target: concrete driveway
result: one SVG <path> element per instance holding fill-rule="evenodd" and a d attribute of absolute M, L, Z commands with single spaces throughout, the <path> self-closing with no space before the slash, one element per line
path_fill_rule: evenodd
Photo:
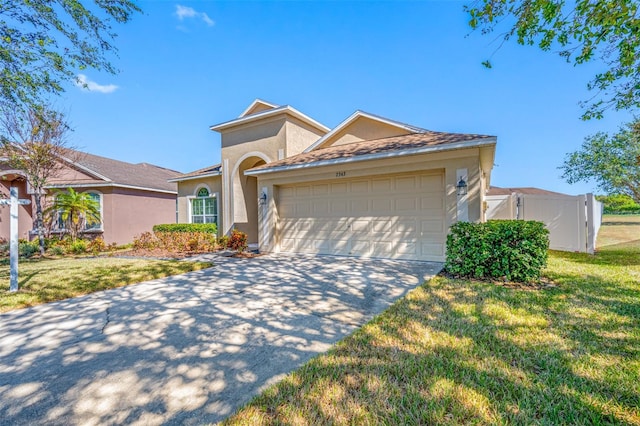
<path fill-rule="evenodd" d="M 0 315 L 0 424 L 83 424 L 199 424 L 221 421 L 257 393 L 353 331 L 407 292 L 437 273 L 443 265 L 435 263 L 370 260 L 323 256 L 298 256 L 270 255 L 251 259 L 215 258 L 216 266 L 210 269 L 143 283 Z"/>

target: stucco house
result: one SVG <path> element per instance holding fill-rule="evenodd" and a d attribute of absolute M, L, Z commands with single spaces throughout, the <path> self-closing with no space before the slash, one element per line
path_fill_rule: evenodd
<path fill-rule="evenodd" d="M 216 222 L 222 234 L 236 228 L 247 233 L 250 243 L 256 243 L 261 252 L 293 252 L 436 261 L 444 261 L 446 236 L 450 225 L 459 220 L 484 221 L 484 194 L 489 185 L 494 160 L 496 136 L 435 132 L 357 110 L 332 130 L 288 105 L 280 106 L 257 99 L 237 118 L 210 127 L 221 134 L 221 163 L 170 179 L 178 185 L 178 221 L 182 223 L 195 222 Z"/>
<path fill-rule="evenodd" d="M 108 243 L 130 243 L 134 236 L 146 231 L 151 231 L 152 226 L 159 223 L 175 223 L 176 216 L 177 185 L 167 180 L 180 175 L 179 172 L 145 163 L 133 164 L 77 151 L 70 151 L 69 158 L 61 158 L 62 170 L 55 178 L 51 179 L 47 191 L 50 196 L 57 190 L 72 188 L 79 192 L 88 192 L 100 206 L 102 222 L 91 226 L 84 231 L 89 235 L 102 237 Z M 7 164 L 0 161 L 0 192 L 3 198 L 8 198 L 10 186 L 16 186 L 21 199 L 31 199 L 33 192 L 26 182 L 22 171 L 10 169 Z M 33 236 L 35 209 L 33 202 L 29 205 L 20 205 L 19 210 L 19 238 L 28 239 Z M 9 206 L 2 206 L 0 210 L 0 237 L 9 239 Z"/>

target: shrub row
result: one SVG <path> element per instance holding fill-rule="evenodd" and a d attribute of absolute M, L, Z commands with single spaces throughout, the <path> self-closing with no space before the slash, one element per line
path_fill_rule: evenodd
<path fill-rule="evenodd" d="M 485 223 L 477 223 L 459 222 L 453 225 L 447 239 L 447 253 L 445 267 L 446 272 L 457 277 L 481 279 L 495 279 L 520 282 L 529 282 L 539 280 L 542 270 L 546 266 L 549 244 L 548 231 L 542 222 L 534 221 L 492 220 Z"/>
<path fill-rule="evenodd" d="M 137 250 L 143 249 L 150 250 L 159 249 L 174 252 L 193 252 L 202 253 L 211 252 L 219 249 L 228 248 L 241 252 L 247 249 L 247 234 L 236 230 L 233 230 L 230 236 L 223 236 L 216 240 L 215 234 L 207 232 L 186 232 L 182 231 L 172 232 L 154 231 L 153 233 L 146 232 L 136 237 L 133 243 L 133 248 Z"/>
<path fill-rule="evenodd" d="M 114 243 L 107 245 L 101 237 L 88 240 L 78 239 L 74 241 L 70 238 L 45 238 L 45 246 L 46 252 L 50 255 L 60 256 L 67 254 L 78 254 L 91 253 L 96 254 L 103 252 L 115 250 L 117 245 Z M 28 258 L 40 252 L 39 241 L 36 239 L 31 241 L 23 240 L 19 240 L 19 257 Z M 0 256 L 9 256 L 9 242 L 0 242 Z"/>
<path fill-rule="evenodd" d="M 209 223 L 205 224 L 191 223 L 181 223 L 177 224 L 175 223 L 173 224 L 160 224 L 153 226 L 153 232 L 183 232 L 187 233 L 200 232 L 204 233 L 217 234 L 217 225 Z"/>
<path fill-rule="evenodd" d="M 153 233 L 146 232 L 135 238 L 133 244 L 133 249 L 160 249 L 175 252 L 208 252 L 217 250 L 217 240 L 215 235 L 208 232 L 188 232 L 184 231 L 170 232 L 157 231 Z"/>

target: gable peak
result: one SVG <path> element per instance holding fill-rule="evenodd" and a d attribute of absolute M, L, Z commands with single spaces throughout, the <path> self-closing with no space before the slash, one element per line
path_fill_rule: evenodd
<path fill-rule="evenodd" d="M 261 99 L 257 98 L 246 108 L 238 118 L 240 118 L 260 112 L 277 108 L 280 106 L 266 101 Z"/>

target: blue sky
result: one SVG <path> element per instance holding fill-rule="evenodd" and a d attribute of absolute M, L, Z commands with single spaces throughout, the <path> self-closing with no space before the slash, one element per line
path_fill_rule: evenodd
<path fill-rule="evenodd" d="M 68 113 L 73 129 L 70 142 L 85 151 L 129 162 L 147 162 L 186 172 L 220 162 L 220 137 L 208 127 L 237 117 L 255 98 L 291 106 L 332 128 L 358 109 L 436 131 L 489 134 L 499 137 L 491 184 L 498 186 L 533 186 L 573 194 L 595 191 L 594 184 L 567 185 L 558 169 L 566 153 L 578 149 L 585 136 L 601 131 L 613 132 L 632 115 L 610 111 L 603 120 L 581 121 L 578 102 L 590 96 L 585 84 L 601 68 L 598 62 L 575 68 L 556 55 L 511 43 L 499 47 L 494 37 L 471 33 L 461 1 L 393 2 L 200 2 L 140 1 L 144 13 L 125 25 L 116 27 L 119 56 L 112 61 L 122 71 L 117 76 L 85 70 L 82 77 L 92 90 L 83 90 L 70 83 L 65 94 L 55 103 Z M 494 69 L 485 69 L 480 63 L 490 57 Z"/>

